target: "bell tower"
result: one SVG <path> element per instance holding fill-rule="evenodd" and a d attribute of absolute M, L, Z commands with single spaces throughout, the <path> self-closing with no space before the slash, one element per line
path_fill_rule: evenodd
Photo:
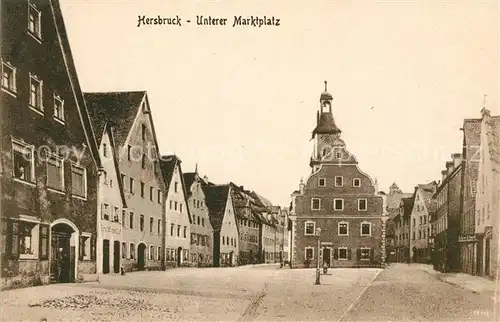
<path fill-rule="evenodd" d="M 314 170 L 314 165 L 319 164 L 324 157 L 331 153 L 334 144 L 340 137 L 341 130 L 336 126 L 332 112 L 332 106 L 333 96 L 328 92 L 327 85 L 327 81 L 325 81 L 325 87 L 324 92 L 321 93 L 319 110 L 317 112 L 317 124 L 312 133 L 312 139 L 314 139 L 314 143 L 313 154 L 311 158 L 311 166 Z"/>

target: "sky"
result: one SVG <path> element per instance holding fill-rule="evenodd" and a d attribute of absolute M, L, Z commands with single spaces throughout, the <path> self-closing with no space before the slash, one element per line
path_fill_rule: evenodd
<path fill-rule="evenodd" d="M 378 180 L 379 190 L 386 190 L 394 181 L 406 192 L 413 192 L 414 185 L 440 179 L 440 172 L 453 153 L 461 153 L 463 118 L 479 118 L 485 95 L 487 108 L 499 115 L 498 11 L 496 1 L 272 1 L 192 1 L 60 0 L 71 47 L 83 91 L 147 90 L 160 150 L 164 154 L 175 154 L 181 159 L 184 173 L 194 171 L 196 163 L 200 173 L 216 183 L 234 182 L 260 194 L 278 205 L 288 206 L 291 194 L 310 173 L 309 162 L 312 150 L 311 132 L 314 128 L 324 81 L 328 81 L 328 90 L 334 97 L 332 111 L 348 150 L 357 157 L 360 169 Z M 279 18 L 281 26 L 253 27 L 232 27 L 234 16 L 256 15 Z M 138 27 L 138 16 L 182 17 L 182 26 L 151 25 Z M 197 15 L 228 18 L 228 26 L 198 26 L 185 20 L 196 20 Z"/>

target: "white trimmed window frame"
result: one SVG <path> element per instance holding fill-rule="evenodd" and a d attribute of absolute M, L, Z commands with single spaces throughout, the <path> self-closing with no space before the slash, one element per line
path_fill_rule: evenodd
<path fill-rule="evenodd" d="M 349 222 L 345 221 L 340 221 L 339 223 L 338 221 L 337 228 L 337 232 L 338 236 L 349 236 Z M 346 227 L 347 232 L 344 234 L 343 235 L 340 231 L 341 227 L 341 225 L 345 225 L 348 227 Z"/>
<path fill-rule="evenodd" d="M 136 259 L 136 247 L 134 243 L 129 243 L 128 252 L 129 253 L 127 258 L 130 259 Z"/>
<path fill-rule="evenodd" d="M 80 165 L 75 162 L 71 162 L 71 174 L 73 174 L 73 169 L 76 168 L 83 170 L 83 175 L 82 173 L 83 178 L 84 190 L 84 195 L 82 196 L 78 195 L 73 193 L 73 189 L 72 192 L 72 197 L 77 199 L 86 200 L 87 200 L 87 187 L 88 189 L 87 182 L 87 173 L 86 168 Z"/>
<path fill-rule="evenodd" d="M 321 210 L 321 199 L 319 198 L 311 198 L 311 210 Z M 314 201 L 317 200 L 318 200 L 319 206 L 318 208 L 314 208 Z"/>
<path fill-rule="evenodd" d="M 28 27 L 27 29 L 29 34 L 36 40 L 37 40 L 40 44 L 42 39 L 41 28 L 41 12 L 35 5 L 30 2 L 29 1 L 28 14 Z M 34 30 L 31 30 L 30 25 L 31 25 L 30 18 L 32 11 L 35 16 L 36 16 L 36 21 L 33 23 L 35 23 Z"/>
<path fill-rule="evenodd" d="M 30 72 L 29 75 L 29 99 L 28 104 L 31 110 L 32 110 L 41 115 L 44 115 L 43 98 L 43 80 L 42 80 L 36 75 Z M 38 96 L 36 99 L 35 105 L 33 105 L 31 100 L 32 94 L 32 82 L 36 82 L 38 86 Z"/>
<path fill-rule="evenodd" d="M 360 250 L 360 260 L 365 261 L 369 261 L 371 260 L 370 256 L 371 254 L 371 248 L 367 247 L 361 247 Z M 367 258 L 363 258 L 363 251 L 368 251 L 368 253 Z"/>
<path fill-rule="evenodd" d="M 340 152 L 336 152 L 335 155 L 336 155 L 336 159 L 341 159 L 342 157 L 342 153 Z"/>
<path fill-rule="evenodd" d="M 81 235 L 83 237 L 84 243 L 83 247 L 85 250 L 85 255 L 83 258 L 84 261 L 90 261 L 91 259 L 91 245 L 90 245 L 92 234 L 87 232 L 82 232 Z"/>
<path fill-rule="evenodd" d="M 304 224 L 304 235 L 307 236 L 314 236 L 315 234 L 315 228 L 316 230 L 315 222 L 313 221 L 306 221 Z M 307 228 L 308 224 L 312 224 L 313 226 L 313 232 L 311 233 L 307 233 Z"/>
<path fill-rule="evenodd" d="M 65 165 L 64 160 L 63 158 L 57 155 L 52 153 L 48 153 L 46 159 L 45 164 L 46 162 L 46 175 L 47 173 L 46 181 L 46 185 L 48 190 L 54 192 L 62 194 L 66 194 L 65 193 L 64 166 Z M 49 187 L 48 170 L 49 163 L 58 163 L 60 166 L 61 184 L 59 188 Z"/>
<path fill-rule="evenodd" d="M 358 198 L 358 211 L 367 211 L 367 198 Z M 365 204 L 365 208 L 363 209 L 361 209 L 360 204 L 361 206 L 361 201 L 363 201 L 364 199 Z"/>
<path fill-rule="evenodd" d="M 30 240 L 30 254 L 22 253 L 19 248 L 19 259 L 39 259 L 40 235 L 40 226 L 41 222 L 38 218 L 31 216 L 24 215 L 20 215 L 18 222 L 20 226 L 23 225 L 28 225 L 31 227 Z M 25 238 L 21 231 L 19 231 L 19 246 L 21 243 L 21 238 Z"/>
<path fill-rule="evenodd" d="M 14 153 L 15 151 L 19 153 L 28 154 L 31 156 L 29 161 L 30 165 L 30 180 L 21 179 L 16 177 L 15 171 L 15 167 L 13 167 L 13 172 L 12 174 L 15 181 L 32 186 L 35 186 L 35 173 L 34 150 L 34 145 L 28 144 L 22 140 L 19 140 L 12 138 L 12 160 L 15 160 Z"/>
<path fill-rule="evenodd" d="M 161 246 L 157 246 L 157 253 L 156 260 L 160 261 L 161 259 Z"/>
<path fill-rule="evenodd" d="M 11 63 L 2 59 L 1 61 L 2 67 L 2 76 L 1 87 L 3 91 L 14 97 L 17 97 L 17 80 L 16 76 L 17 70 Z M 5 70 L 9 70 L 9 80 L 8 84 L 4 84 L 4 76 Z"/>
<path fill-rule="evenodd" d="M 335 187 L 343 187 L 344 183 L 344 180 L 342 176 L 335 176 L 335 183 L 334 181 Z M 341 183 L 339 186 L 337 183 L 337 179 L 340 178 L 341 182 Z"/>
<path fill-rule="evenodd" d="M 65 114 L 64 103 L 64 99 L 61 98 L 59 94 L 55 93 L 53 94 L 54 104 L 54 112 L 53 117 L 57 122 L 62 124 L 63 126 L 65 123 Z M 56 107 L 59 106 L 59 115 L 56 115 L 57 108 L 56 110 Z"/>
<path fill-rule="evenodd" d="M 318 181 L 318 187 L 326 187 L 326 178 L 319 178 Z"/>
<path fill-rule="evenodd" d="M 361 185 L 361 179 L 359 178 L 354 178 L 353 181 L 353 187 L 360 187 Z M 357 181 L 357 185 L 356 183 Z"/>
<path fill-rule="evenodd" d="M 361 222 L 360 229 L 360 236 L 372 236 L 372 223 L 366 221 L 362 221 L 364 222 Z M 363 225 L 369 225 L 369 233 L 367 234 L 363 234 Z"/>
<path fill-rule="evenodd" d="M 349 256 L 349 248 L 344 246 L 337 248 L 338 256 L 337 255 L 338 260 L 348 260 Z M 345 250 L 345 256 L 346 254 L 345 258 L 341 258 L 340 254 L 341 254 L 340 250 Z"/>
<path fill-rule="evenodd" d="M 310 259 L 310 260 L 314 260 L 315 258 L 315 251 L 314 247 L 308 246 L 304 248 L 304 256 L 305 260 Z M 312 252 L 312 256 L 311 258 L 307 258 L 307 250 L 309 250 L 309 248 Z"/>
<path fill-rule="evenodd" d="M 334 198 L 333 203 L 333 207 L 334 211 L 343 211 L 344 209 L 345 204 L 344 199 L 340 198 Z M 339 200 L 342 202 L 342 206 L 341 209 L 337 209 L 336 206 L 336 201 L 340 201 Z"/>

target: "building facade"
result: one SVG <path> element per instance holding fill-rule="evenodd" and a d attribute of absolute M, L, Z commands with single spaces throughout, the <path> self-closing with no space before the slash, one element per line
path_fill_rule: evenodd
<path fill-rule="evenodd" d="M 191 239 L 190 245 L 191 259 L 191 263 L 199 267 L 209 267 L 213 265 L 212 261 L 213 255 L 213 230 L 211 224 L 207 205 L 205 195 L 202 188 L 203 183 L 196 170 L 195 172 L 184 174 L 184 180 L 188 197 L 187 203 L 191 217 L 190 233 Z"/>
<path fill-rule="evenodd" d="M 499 254 L 499 218 L 500 208 L 498 207 L 500 195 L 500 188 L 498 184 L 499 154 L 500 122 L 500 116 L 491 116 L 490 111 L 484 107 L 482 111 L 479 158 L 477 185 L 475 203 L 476 221 L 475 232 L 479 241 L 477 245 L 479 257 L 477 270 L 478 274 L 488 276 L 495 278 L 498 276 Z"/>
<path fill-rule="evenodd" d="M 435 221 L 431 225 L 435 227 L 435 236 L 432 236 L 435 244 L 435 255 L 433 264 L 440 272 L 456 272 L 460 270 L 460 250 L 459 239 L 461 223 L 462 203 L 462 170 L 461 158 L 457 158 L 452 161 L 446 162 L 446 171 L 442 172 L 443 178 L 432 198 L 436 200 L 436 210 Z"/>
<path fill-rule="evenodd" d="M 99 215 L 98 201 L 98 186 L 100 163 L 96 140 L 94 136 L 77 76 L 58 0 L 40 1 L 2 1 L 1 26 L 2 39 L 1 60 L 2 67 L 1 102 L 2 135 L 1 154 L 1 190 L 2 245 L 1 262 L 2 288 L 42 284 L 50 282 L 73 282 L 79 279 L 96 277 L 96 220 Z"/>
<path fill-rule="evenodd" d="M 410 262 L 410 243 L 411 235 L 410 231 L 411 213 L 413 208 L 414 200 L 414 196 L 402 198 L 400 202 L 399 210 L 399 214 L 394 217 L 395 235 L 395 262 Z"/>
<path fill-rule="evenodd" d="M 125 215 L 125 219 L 122 224 L 122 239 L 125 244 L 120 252 L 126 256 L 121 261 L 126 271 L 150 269 L 161 269 L 163 265 L 162 258 L 164 243 L 164 182 L 159 163 L 159 152 L 151 110 L 146 91 L 124 91 L 124 92 L 90 93 L 85 93 L 85 98 L 94 123 L 94 127 L 100 128 L 97 122 L 106 122 L 114 127 L 113 137 L 119 161 L 120 179 L 123 185 L 127 208 L 121 216 Z"/>
<path fill-rule="evenodd" d="M 238 262 L 239 239 L 237 222 L 235 217 L 230 185 L 214 185 L 206 182 L 203 187 L 209 212 L 210 219 L 213 230 L 213 263 L 215 267 L 228 266 L 236 266 Z"/>
<path fill-rule="evenodd" d="M 397 261 L 396 256 L 396 244 L 401 245 L 399 241 L 399 237 L 401 233 L 401 229 L 396 227 L 398 225 L 402 225 L 402 222 L 397 222 L 403 220 L 401 216 L 397 217 L 400 213 L 400 206 L 402 198 L 408 198 L 413 195 L 410 193 L 404 193 L 395 182 L 390 186 L 388 194 L 386 195 L 387 201 L 387 211 L 389 218 L 387 222 L 387 232 L 386 236 L 387 244 L 387 251 L 388 261 L 391 262 Z"/>
<path fill-rule="evenodd" d="M 412 262 L 426 263 L 431 262 L 431 254 L 429 245 L 430 227 L 430 220 L 431 222 L 430 214 L 431 200 L 433 195 L 436 191 L 437 185 L 436 181 L 426 184 L 420 184 L 415 187 L 413 199 L 413 207 L 411 211 L 410 219 L 411 227 L 410 232 L 411 236 L 410 243 L 410 255 L 412 259 Z"/>
<path fill-rule="evenodd" d="M 325 90 L 320 96 L 320 110 L 317 114 L 317 125 L 312 134 L 314 142 L 313 153 L 310 164 L 312 172 L 304 183 L 301 182 L 299 191 L 292 195 L 294 229 L 293 253 L 292 257 L 293 267 L 313 266 L 318 260 L 332 267 L 355 266 L 379 266 L 385 255 L 382 251 L 384 226 L 382 219 L 384 203 L 383 197 L 377 194 L 375 184 L 370 177 L 359 169 L 357 159 L 346 150 L 346 145 L 340 137 L 341 131 L 335 124 L 331 108 L 333 96 Z M 317 243 L 319 237 L 321 245 L 321 253 L 317 254 Z M 321 228 L 321 236 L 316 236 L 317 228 Z"/>

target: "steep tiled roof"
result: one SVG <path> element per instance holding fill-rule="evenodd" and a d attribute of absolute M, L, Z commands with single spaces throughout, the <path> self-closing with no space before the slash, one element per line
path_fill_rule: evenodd
<path fill-rule="evenodd" d="M 388 209 L 392 209 L 399 208 L 401 201 L 402 198 L 407 198 L 412 196 L 412 193 L 397 193 L 395 194 L 387 194 L 387 207 Z"/>
<path fill-rule="evenodd" d="M 406 216 L 410 214 L 411 214 L 413 208 L 414 202 L 414 194 L 412 197 L 406 198 L 402 198 L 401 203 L 402 201 L 403 205 L 404 215 Z"/>
<path fill-rule="evenodd" d="M 341 131 L 337 126 L 335 123 L 333 116 L 331 112 L 324 112 L 319 115 L 319 120 L 317 121 L 317 125 L 315 129 L 313 130 L 312 135 L 319 134 L 333 134 L 340 133 Z"/>
<path fill-rule="evenodd" d="M 187 187 L 185 183 L 181 165 L 182 161 L 178 157 L 174 155 L 167 156 L 161 156 L 160 161 L 160 166 L 164 181 L 166 194 L 168 193 L 171 183 L 175 167 L 177 166 L 180 174 L 181 186 L 183 190 L 185 203 L 188 204 L 188 199 L 187 201 L 188 196 Z M 189 207 L 186 207 L 190 223 L 191 223 L 192 219 L 190 213 Z"/>
<path fill-rule="evenodd" d="M 79 81 L 70 46 L 61 8 L 58 0 L 51 0 L 49 1 L 54 13 L 55 26 L 61 42 L 62 54 L 64 55 L 67 69 L 68 76 L 75 94 L 75 100 L 77 103 L 77 107 L 81 114 L 81 121 L 84 129 L 91 153 L 97 168 L 101 168 L 102 166 L 99 153 L 99 146 L 96 139 L 92 123 L 90 119 L 89 113 Z"/>
<path fill-rule="evenodd" d="M 188 172 L 190 173 L 185 173 L 183 174 L 184 178 L 184 182 L 186 186 L 186 189 L 188 193 L 188 197 L 191 196 L 191 187 L 193 184 L 196 178 L 196 173 L 194 172 Z"/>
<path fill-rule="evenodd" d="M 93 125 L 96 132 L 99 133 L 103 132 L 104 124 L 107 122 L 115 126 L 115 138 L 117 146 L 123 146 L 134 121 L 142 100 L 147 92 L 143 91 L 125 91 L 121 92 L 111 92 L 83 93 L 87 103 L 87 107 L 91 116 L 94 121 Z"/>
<path fill-rule="evenodd" d="M 228 195 L 230 191 L 229 185 L 204 185 L 203 190 L 205 194 L 206 201 L 209 212 L 210 221 L 212 226 L 215 231 L 220 231 L 224 217 Z"/>
<path fill-rule="evenodd" d="M 464 136 L 464 140 L 465 156 L 467 160 L 466 165 L 467 169 L 466 170 L 468 181 L 467 179 L 466 184 L 470 184 L 473 195 L 475 195 L 478 176 L 479 155 L 481 128 L 481 119 L 465 119 L 463 127 Z"/>

